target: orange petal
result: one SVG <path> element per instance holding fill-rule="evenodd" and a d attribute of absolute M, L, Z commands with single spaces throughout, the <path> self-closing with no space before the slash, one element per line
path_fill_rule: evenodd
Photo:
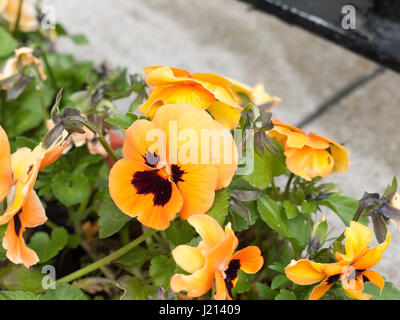
<path fill-rule="evenodd" d="M 145 158 L 148 151 L 155 153 L 160 156 L 164 153 L 164 149 L 163 145 L 165 142 L 165 136 L 163 132 L 156 128 L 155 124 L 147 120 L 139 119 L 132 124 L 126 131 L 126 135 L 122 151 L 124 158 L 141 162 L 145 162 Z"/>
<path fill-rule="evenodd" d="M 208 249 L 204 249 L 203 253 L 205 254 L 206 260 L 204 267 L 190 275 L 184 275 L 180 274 L 174 275 L 171 279 L 171 289 L 176 292 L 182 291 L 186 291 L 189 297 L 198 297 L 204 294 L 211 289 L 212 285 L 217 269 L 227 261 L 229 261 L 231 254 L 237 245 L 237 238 L 230 232 L 226 232 L 224 237 L 215 247 Z M 204 241 L 208 244 L 212 244 L 217 243 L 221 235 L 218 235 L 222 230 L 218 223 L 211 217 L 204 215 L 195 215 L 190 218 L 189 221 L 203 237 Z M 203 229 L 208 226 L 215 231 L 213 232 Z M 217 230 L 219 226 L 220 230 Z"/>
<path fill-rule="evenodd" d="M 179 245 L 172 251 L 172 255 L 176 263 L 184 270 L 190 273 L 193 273 L 203 267 L 205 263 L 205 257 L 202 255 L 201 248 L 196 248 L 186 245 Z"/>
<path fill-rule="evenodd" d="M 301 149 L 291 148 L 286 148 L 284 153 L 286 157 L 286 162 L 287 166 L 290 171 L 306 180 L 310 181 L 312 178 L 320 176 L 321 177 L 325 177 L 331 173 L 334 164 L 333 160 L 331 156 L 326 150 L 316 149 L 312 149 L 307 146 Z"/>
<path fill-rule="evenodd" d="M 226 288 L 225 282 L 221 273 L 219 270 L 215 272 L 216 289 L 216 293 L 214 297 L 215 300 L 226 300 L 227 297 L 230 298 Z"/>
<path fill-rule="evenodd" d="M 120 159 L 113 167 L 110 172 L 109 181 L 109 186 L 110 194 L 115 203 L 124 213 L 133 217 L 138 216 L 138 220 L 147 226 L 160 230 L 167 228 L 169 223 L 180 209 L 182 205 L 182 198 L 175 184 L 165 179 L 158 175 L 158 170 L 151 169 L 143 163 L 126 159 Z M 168 200 L 165 198 L 164 189 L 158 189 L 160 183 L 170 186 L 170 192 Z M 143 184 L 142 186 L 143 190 L 137 189 L 139 185 L 135 185 L 134 177 L 140 175 Z M 148 179 L 157 177 L 154 181 Z M 156 189 L 151 189 L 152 185 Z"/>
<path fill-rule="evenodd" d="M 27 227 L 35 227 L 44 223 L 47 219 L 43 206 L 39 198 L 34 190 L 31 190 L 27 199 L 22 208 L 22 211 L 20 215 L 21 222 Z"/>
<path fill-rule="evenodd" d="M 367 270 L 362 273 L 363 277 L 364 276 L 373 284 L 380 288 L 380 293 L 382 293 L 383 288 L 385 284 L 384 278 L 378 273 L 374 271 L 370 270 Z"/>
<path fill-rule="evenodd" d="M 261 252 L 259 248 L 255 246 L 250 246 L 246 248 L 241 250 L 240 250 L 232 256 L 231 260 L 235 260 L 236 259 L 240 260 L 240 269 L 250 274 L 258 272 L 262 267 L 263 266 L 264 260 L 261 254 Z"/>
<path fill-rule="evenodd" d="M 309 297 L 309 300 L 318 300 L 332 287 L 333 283 L 332 284 L 328 284 L 325 280 L 315 287 L 314 288 L 311 293 Z"/>
<path fill-rule="evenodd" d="M 5 198 L 9 191 L 12 181 L 11 157 L 10 151 L 10 147 L 7 134 L 0 125 L 0 165 L 1 169 L 0 176 L 0 202 Z"/>
<path fill-rule="evenodd" d="M 196 214 L 188 218 L 188 223 L 192 225 L 196 230 L 196 231 L 201 237 L 209 247 L 214 247 L 223 241 L 225 236 L 225 232 L 220 225 L 215 219 L 210 216 L 202 214 Z"/>
<path fill-rule="evenodd" d="M 328 138 L 317 135 L 313 133 L 311 133 L 308 135 L 324 139 L 329 142 L 330 146 L 330 152 L 335 162 L 333 170 L 336 172 L 346 172 L 350 164 L 349 155 L 349 151 L 344 147 L 340 144 L 335 141 Z"/>
<path fill-rule="evenodd" d="M 377 264 L 381 259 L 382 257 L 383 251 L 385 251 L 389 244 L 391 239 L 391 233 L 388 231 L 387 233 L 385 242 L 384 242 L 373 248 L 366 249 L 363 255 L 352 265 L 358 270 L 366 270 L 371 268 Z"/>
<path fill-rule="evenodd" d="M 311 260 L 302 259 L 297 261 L 293 260 L 285 269 L 285 273 L 288 278 L 293 282 L 300 285 L 310 285 L 321 281 L 326 278 L 327 275 L 325 273 L 322 264 L 312 262 Z"/>
<path fill-rule="evenodd" d="M 372 295 L 366 294 L 361 291 L 353 289 L 344 289 L 345 294 L 349 297 L 354 299 L 361 300 L 368 300 L 372 298 Z"/>
<path fill-rule="evenodd" d="M 217 178 L 217 170 L 214 166 L 208 165 L 179 165 L 180 169 L 185 172 L 182 177 L 182 181 L 177 181 L 177 186 L 183 198 L 183 204 L 179 214 L 182 219 L 188 219 L 191 215 L 206 213 L 211 207 L 214 201 Z"/>
<path fill-rule="evenodd" d="M 7 251 L 6 255 L 8 259 L 12 262 L 17 264 L 22 263 L 28 268 L 32 265 L 36 264 L 39 260 L 37 254 L 30 248 L 26 247 L 25 242 L 22 236 L 25 226 L 21 223 L 22 221 L 18 220 L 18 215 L 16 215 L 9 223 L 5 234 L 3 238 L 3 246 Z M 15 223 L 15 222 L 17 222 L 17 228 Z"/>
<path fill-rule="evenodd" d="M 287 135 L 286 147 L 302 149 L 305 145 L 313 149 L 325 149 L 329 148 L 329 143 L 322 139 L 318 137 L 312 136 L 308 136 L 304 134 L 295 132 L 291 132 L 293 133 Z"/>

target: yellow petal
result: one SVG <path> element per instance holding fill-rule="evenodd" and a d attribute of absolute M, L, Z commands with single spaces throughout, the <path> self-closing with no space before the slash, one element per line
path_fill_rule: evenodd
<path fill-rule="evenodd" d="M 285 273 L 288 278 L 293 282 L 300 285 L 310 285 L 321 281 L 327 277 L 326 273 L 324 272 L 323 265 L 318 263 L 315 263 L 309 260 L 303 259 L 297 261 L 293 260 L 285 269 Z"/>
<path fill-rule="evenodd" d="M 172 255 L 176 263 L 184 270 L 190 273 L 193 273 L 203 267 L 205 263 L 205 257 L 202 255 L 201 248 L 196 248 L 186 245 L 179 245 L 172 251 Z"/>
<path fill-rule="evenodd" d="M 355 221 L 351 221 L 350 226 L 346 228 L 345 233 L 344 233 L 347 239 L 345 241 L 345 246 L 346 254 L 336 253 L 336 257 L 340 260 L 343 260 L 352 263 L 365 254 L 367 250 L 368 246 L 372 239 L 373 234 L 371 229 L 364 225 Z M 359 268 L 355 266 L 356 269 L 360 269 Z M 363 269 L 368 269 L 367 267 Z"/>
<path fill-rule="evenodd" d="M 198 214 L 189 216 L 188 221 L 196 230 L 196 231 L 207 244 L 210 247 L 214 247 L 223 241 L 225 237 L 225 233 L 221 226 L 215 219 L 210 216 L 203 214 Z"/>

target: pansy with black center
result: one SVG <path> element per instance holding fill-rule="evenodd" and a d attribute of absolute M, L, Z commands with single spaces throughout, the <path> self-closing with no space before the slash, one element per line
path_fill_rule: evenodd
<path fill-rule="evenodd" d="M 183 220 L 194 214 L 204 213 L 213 205 L 215 190 L 228 187 L 237 167 L 236 157 L 237 151 L 233 138 L 230 132 L 217 122 L 204 110 L 187 105 L 164 105 L 158 109 L 152 121 L 141 119 L 134 122 L 127 130 L 122 152 L 124 157 L 116 163 L 111 170 L 109 178 L 109 188 L 111 197 L 122 212 L 138 219 L 143 225 L 159 230 L 164 230 L 169 226 L 170 222 L 178 213 Z M 204 163 L 200 157 L 204 155 L 201 138 L 203 129 L 216 133 L 220 141 L 219 154 L 225 156 L 224 150 L 229 149 L 226 140 L 230 145 L 232 152 L 228 155 L 231 159 L 225 163 L 225 159 L 218 159 L 214 161 L 213 155 L 206 155 Z M 195 134 L 188 138 L 187 133 Z"/>
<path fill-rule="evenodd" d="M 238 240 L 232 231 L 230 223 L 223 229 L 215 219 L 207 215 L 193 215 L 187 221 L 193 226 L 202 239 L 197 247 L 193 247 L 186 245 L 179 245 L 172 252 L 173 257 L 177 264 L 184 270 L 190 273 L 189 275 L 179 274 L 174 275 L 171 279 L 170 285 L 172 290 L 176 292 L 185 291 L 188 297 L 199 297 L 207 293 L 212 288 L 215 279 L 216 285 L 216 293 L 214 298 L 218 300 L 233 299 L 232 291 L 238 279 L 238 274 L 239 270 L 252 274 L 257 272 L 262 268 L 264 261 L 259 248 L 255 246 L 249 246 L 234 253 L 238 245 Z"/>

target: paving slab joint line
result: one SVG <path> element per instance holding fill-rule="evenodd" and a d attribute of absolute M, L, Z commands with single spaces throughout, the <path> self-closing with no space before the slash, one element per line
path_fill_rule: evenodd
<path fill-rule="evenodd" d="M 300 122 L 296 126 L 300 128 L 304 127 L 318 118 L 340 102 L 342 100 L 380 75 L 383 74 L 386 69 L 383 67 L 377 67 L 373 72 L 354 81 L 347 86 L 342 89 L 338 91 L 331 97 L 321 104 L 315 111 Z"/>

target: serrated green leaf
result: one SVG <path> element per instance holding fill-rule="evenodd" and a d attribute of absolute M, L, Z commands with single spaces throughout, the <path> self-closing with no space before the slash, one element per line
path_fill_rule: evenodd
<path fill-rule="evenodd" d="M 148 300 L 152 298 L 156 293 L 156 289 L 154 286 L 144 285 L 137 279 L 130 276 L 123 276 L 118 282 L 118 287 L 124 291 L 124 292 L 120 299 L 123 300 Z"/>
<path fill-rule="evenodd" d="M 110 236 L 119 231 L 126 223 L 132 219 L 131 217 L 125 214 L 121 211 L 119 209 L 115 204 L 108 194 L 101 202 L 98 209 L 99 221 L 98 220 L 99 228 L 99 238 L 102 239 Z"/>
<path fill-rule="evenodd" d="M 278 293 L 278 291 L 272 289 L 266 285 L 261 283 L 256 283 L 256 288 L 260 297 L 263 299 L 268 300 L 272 300 Z"/>
<path fill-rule="evenodd" d="M 223 189 L 215 192 L 215 196 L 213 205 L 212 206 L 207 213 L 209 215 L 216 219 L 221 225 L 225 220 L 227 213 L 228 215 L 229 200 L 230 194 L 228 189 Z"/>
<path fill-rule="evenodd" d="M 282 289 L 279 294 L 275 296 L 275 300 L 297 300 L 297 298 L 294 292 L 288 291 L 290 290 Z"/>
<path fill-rule="evenodd" d="M 40 298 L 31 292 L 15 291 L 0 291 L 0 300 L 37 300 Z"/>
<path fill-rule="evenodd" d="M 279 275 L 273 278 L 271 284 L 271 289 L 277 289 L 284 286 L 288 283 L 289 283 L 289 279 L 285 276 L 287 275 L 281 274 L 283 275 Z"/>
<path fill-rule="evenodd" d="M 37 254 L 40 260 L 40 264 L 48 261 L 58 254 L 58 252 L 64 248 L 68 242 L 68 232 L 62 227 L 58 227 L 53 229 L 51 235 L 51 239 L 48 234 L 44 232 L 37 232 L 32 236 L 30 240 L 29 245 Z"/>
<path fill-rule="evenodd" d="M 374 297 L 370 299 L 373 300 L 400 300 L 400 291 L 396 288 L 395 288 L 391 282 L 385 282 L 385 284 L 381 294 L 380 293 L 380 289 L 376 286 L 370 283 L 365 283 L 364 291 L 363 292 L 371 295 Z"/>
<path fill-rule="evenodd" d="M 88 297 L 80 290 L 74 286 L 70 285 L 66 283 L 57 283 L 55 289 L 47 289 L 45 293 L 40 297 L 40 300 L 88 300 Z"/>
<path fill-rule="evenodd" d="M 156 286 L 161 286 L 165 288 L 169 287 L 170 280 L 175 272 L 176 265 L 172 258 L 165 256 L 157 256 L 152 258 L 150 264 L 149 273 L 153 280 Z"/>
<path fill-rule="evenodd" d="M 187 243 L 193 239 L 196 235 L 195 229 L 186 221 L 180 219 L 176 219 L 178 220 L 173 221 L 165 232 L 167 239 L 172 242 L 173 245 L 176 246 Z"/>

